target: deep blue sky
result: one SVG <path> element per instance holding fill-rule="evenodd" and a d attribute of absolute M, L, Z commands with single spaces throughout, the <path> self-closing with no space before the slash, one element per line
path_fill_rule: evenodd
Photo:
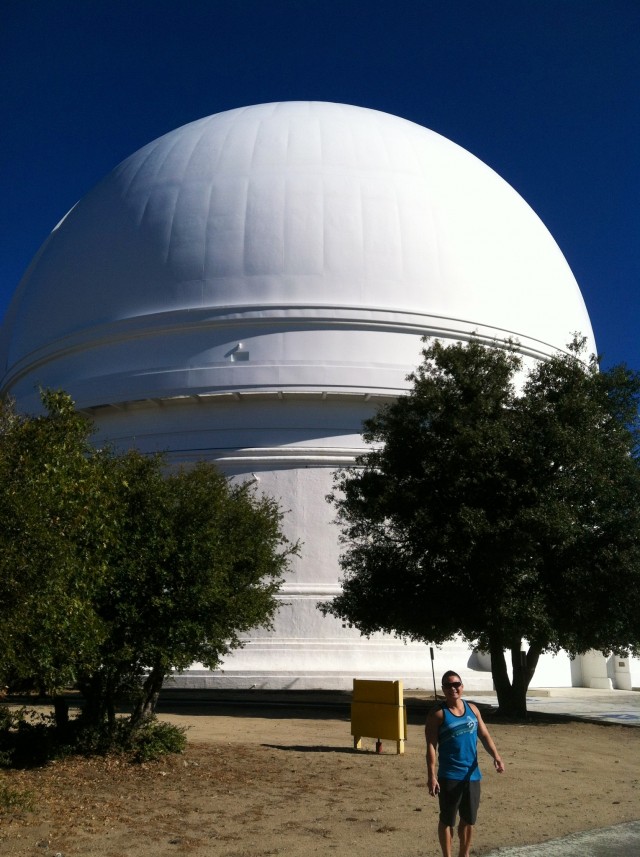
<path fill-rule="evenodd" d="M 605 365 L 623 361 L 640 369 L 640 0 L 0 0 L 0 316 L 38 246 L 68 209 L 122 159 L 160 135 L 197 118 L 234 107 L 277 100 L 326 100 L 362 105 L 399 115 L 435 130 L 468 149 L 502 175 L 535 209 L 559 243 L 582 289 Z"/>

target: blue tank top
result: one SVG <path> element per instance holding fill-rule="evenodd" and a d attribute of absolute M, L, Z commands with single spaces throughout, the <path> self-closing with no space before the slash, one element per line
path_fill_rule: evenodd
<path fill-rule="evenodd" d="M 438 738 L 439 760 L 438 776 L 447 779 L 478 781 L 482 776 L 478 765 L 477 752 L 477 740 L 478 722 L 477 717 L 463 699 L 464 713 L 459 716 L 454 716 L 443 703 L 442 709 L 444 716 L 443 722 L 439 729 Z"/>

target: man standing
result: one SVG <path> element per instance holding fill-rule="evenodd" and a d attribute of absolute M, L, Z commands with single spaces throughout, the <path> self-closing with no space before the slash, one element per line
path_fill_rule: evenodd
<path fill-rule="evenodd" d="M 425 731 L 427 744 L 428 791 L 430 795 L 439 797 L 440 809 L 438 832 L 443 857 L 452 857 L 452 844 L 456 815 L 460 815 L 458 830 L 460 844 L 458 857 L 469 857 L 472 837 L 480 799 L 480 782 L 481 776 L 477 756 L 477 738 L 492 757 L 497 773 L 504 773 L 504 765 L 478 709 L 473 703 L 467 702 L 462 698 L 463 685 L 459 676 L 454 671 L 446 671 L 442 678 L 442 687 L 446 700 L 428 715 Z M 438 756 L 438 770 L 436 774 L 436 756 Z"/>

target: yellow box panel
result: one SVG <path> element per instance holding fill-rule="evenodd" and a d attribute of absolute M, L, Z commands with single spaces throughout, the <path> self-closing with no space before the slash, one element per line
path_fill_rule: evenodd
<path fill-rule="evenodd" d="M 361 738 L 366 737 L 396 741 L 397 753 L 403 753 L 407 730 L 406 708 L 403 703 L 403 687 L 401 681 L 379 681 L 354 679 L 351 713 L 351 733 L 354 737 L 354 746 L 358 749 L 361 745 Z"/>
<path fill-rule="evenodd" d="M 395 704 L 396 705 L 402 704 L 402 683 L 398 681 L 366 680 L 354 679 L 353 695 L 352 698 L 354 702 L 369 702 Z"/>
<path fill-rule="evenodd" d="M 400 740 L 405 738 L 404 725 L 403 707 L 385 704 L 365 703 L 352 703 L 351 710 L 351 734 L 360 737 L 364 736 L 389 740 Z"/>

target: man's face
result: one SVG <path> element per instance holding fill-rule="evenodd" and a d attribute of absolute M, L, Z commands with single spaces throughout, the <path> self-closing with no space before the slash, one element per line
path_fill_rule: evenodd
<path fill-rule="evenodd" d="M 463 685 L 458 675 L 450 675 L 444 681 L 442 687 L 447 701 L 454 701 L 460 697 L 463 690 Z"/>

